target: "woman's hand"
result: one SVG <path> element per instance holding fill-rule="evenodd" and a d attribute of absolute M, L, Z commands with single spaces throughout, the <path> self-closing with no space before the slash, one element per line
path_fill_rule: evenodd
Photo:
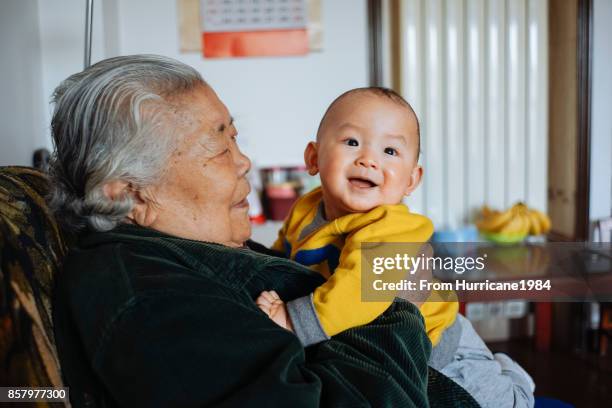
<path fill-rule="evenodd" d="M 255 302 L 260 309 L 272 320 L 277 324 L 287 330 L 294 332 L 293 328 L 285 303 L 280 298 L 278 294 L 274 291 L 263 291 Z"/>

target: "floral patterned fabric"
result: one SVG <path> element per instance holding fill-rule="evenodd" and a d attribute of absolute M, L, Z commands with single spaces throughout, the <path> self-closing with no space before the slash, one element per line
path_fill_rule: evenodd
<path fill-rule="evenodd" d="M 47 207 L 44 198 L 48 191 L 48 180 L 44 174 L 34 169 L 23 167 L 0 167 L 0 383 L 4 386 L 62 386 L 59 366 L 54 343 L 51 315 L 51 295 L 54 276 L 57 272 L 66 249 L 65 238 Z"/>

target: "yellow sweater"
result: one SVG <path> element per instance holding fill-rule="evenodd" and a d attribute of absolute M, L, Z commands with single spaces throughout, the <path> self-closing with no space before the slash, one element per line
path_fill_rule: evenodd
<path fill-rule="evenodd" d="M 433 225 L 429 219 L 421 215 L 410 213 L 405 205 L 386 205 L 378 207 L 366 213 L 347 214 L 305 234 L 301 232 L 311 224 L 317 214 L 322 197 L 321 189 L 317 188 L 299 199 L 295 204 L 280 231 L 272 249 L 284 252 L 288 258 L 308 266 L 326 278 L 327 282 L 316 289 L 313 295 L 313 301 L 317 315 L 326 334 L 332 336 L 347 329 L 369 323 L 385 311 L 391 302 L 361 302 L 361 266 L 360 243 L 365 242 L 427 242 L 433 232 Z M 454 322 L 458 309 L 458 302 L 425 301 L 420 309 L 425 321 L 427 333 L 433 345 L 437 344 L 443 331 Z"/>

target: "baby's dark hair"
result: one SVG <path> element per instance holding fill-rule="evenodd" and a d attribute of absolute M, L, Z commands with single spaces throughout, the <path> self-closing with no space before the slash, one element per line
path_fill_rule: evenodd
<path fill-rule="evenodd" d="M 371 86 L 373 87 L 364 87 L 352 89 L 345 92 L 336 98 L 329 106 L 325 112 L 320 122 L 317 132 L 317 141 L 319 141 L 320 132 L 329 112 L 339 102 L 346 97 L 360 93 L 366 93 L 382 97 L 386 97 L 400 105 L 407 108 L 414 117 L 416 122 L 417 132 L 417 159 L 420 152 L 420 125 L 418 117 L 409 102 L 406 101 L 400 94 L 390 88 Z"/>

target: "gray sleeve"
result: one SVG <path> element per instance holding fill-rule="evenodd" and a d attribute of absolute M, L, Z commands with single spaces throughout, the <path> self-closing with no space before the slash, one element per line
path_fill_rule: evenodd
<path fill-rule="evenodd" d="M 312 294 L 295 299 L 286 303 L 287 308 L 295 333 L 304 347 L 325 341 L 330 338 L 324 331 L 315 310 L 313 300 L 313 295 Z"/>
<path fill-rule="evenodd" d="M 449 364 L 453 361 L 458 350 L 462 332 L 462 326 L 459 319 L 455 319 L 452 325 L 444 331 L 438 344 L 432 348 L 432 352 L 429 360 L 428 365 L 439 371 Z"/>

